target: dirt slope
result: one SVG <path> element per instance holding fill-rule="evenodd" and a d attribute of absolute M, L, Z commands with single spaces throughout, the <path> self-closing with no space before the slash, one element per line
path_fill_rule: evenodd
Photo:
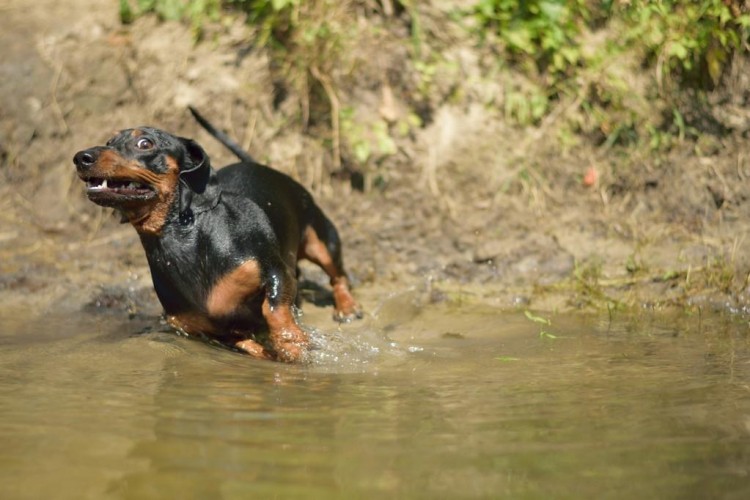
<path fill-rule="evenodd" d="M 429 120 L 398 143 L 398 151 L 367 177 L 366 191 L 360 192 L 332 170 L 330 151 L 296 125 L 294 101 L 276 106 L 268 58 L 262 51 L 250 50 L 253 32 L 239 19 L 210 33 L 208 40 L 195 45 L 187 26 L 144 17 L 128 28 L 119 23 L 115 3 L 86 0 L 26 2 L 11 0 L 0 7 L 0 148 L 3 180 L 0 196 L 0 290 L 5 303 L 44 310 L 51 307 L 79 308 L 90 301 L 131 311 L 154 308 L 146 266 L 134 231 L 85 200 L 70 161 L 76 150 L 104 142 L 113 130 L 147 124 L 198 139 L 218 166 L 232 159 L 190 119 L 184 106 L 192 104 L 241 141 L 254 155 L 308 185 L 339 226 L 344 238 L 349 269 L 372 305 L 392 291 L 416 289 L 422 301 L 453 299 L 485 301 L 503 307 L 528 307 L 547 310 L 613 304 L 700 305 L 739 310 L 747 305 L 748 178 L 750 170 L 742 131 L 718 140 L 709 136 L 701 149 L 688 142 L 658 160 L 640 151 L 618 151 L 584 144 L 566 151 L 556 143 L 550 124 L 522 129 L 511 127 L 476 96 L 496 90 L 482 74 L 470 47 L 457 45 L 452 53 L 467 75 L 467 96 L 459 102 L 436 101 Z M 386 89 L 371 77 L 378 72 L 370 67 L 342 98 L 358 101 L 357 113 L 383 113 L 383 107 L 403 108 L 407 86 Z M 590 168 L 599 175 L 595 183 L 585 186 L 581 179 Z M 361 60 L 377 59 L 364 44 Z"/>

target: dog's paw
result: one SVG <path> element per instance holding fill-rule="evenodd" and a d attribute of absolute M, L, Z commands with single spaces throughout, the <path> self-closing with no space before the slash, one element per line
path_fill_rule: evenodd
<path fill-rule="evenodd" d="M 355 320 L 362 319 L 364 315 L 363 311 L 361 309 L 357 304 L 353 304 L 353 307 L 345 309 L 337 309 L 334 311 L 333 318 L 336 321 L 340 323 L 349 323 Z"/>

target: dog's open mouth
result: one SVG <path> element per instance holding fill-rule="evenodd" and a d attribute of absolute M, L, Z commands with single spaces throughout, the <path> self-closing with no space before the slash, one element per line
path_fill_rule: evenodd
<path fill-rule="evenodd" d="M 154 198 L 157 194 L 155 189 L 150 185 L 136 181 L 100 178 L 89 178 L 85 179 L 87 196 L 93 201 L 102 204 L 114 203 L 132 201 L 145 201 Z"/>

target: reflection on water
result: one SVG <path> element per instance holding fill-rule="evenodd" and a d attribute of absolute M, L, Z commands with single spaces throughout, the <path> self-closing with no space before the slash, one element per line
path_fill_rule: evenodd
<path fill-rule="evenodd" d="M 316 364 L 302 368 L 255 361 L 234 353 L 157 331 L 159 322 L 80 314 L 27 319 L 18 311 L 0 311 L 0 488 L 3 498 L 115 498 L 420 497 L 553 497 L 746 498 L 750 493 L 750 354 L 747 322 L 738 318 L 648 315 L 640 318 L 552 317 L 552 326 L 532 322 L 522 315 L 468 307 L 432 306 L 392 321 L 385 313 L 363 324 L 316 332 Z"/>

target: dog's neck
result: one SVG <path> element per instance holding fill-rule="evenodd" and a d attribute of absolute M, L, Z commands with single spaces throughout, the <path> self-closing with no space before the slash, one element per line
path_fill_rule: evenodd
<path fill-rule="evenodd" d="M 187 206 L 183 206 L 179 207 L 181 217 L 184 218 L 187 212 L 190 212 L 194 215 L 209 211 L 217 206 L 221 198 L 222 191 L 217 178 L 213 171 L 208 182 L 201 193 L 192 192 Z M 190 189 L 181 184 L 180 189 Z"/>
<path fill-rule="evenodd" d="M 122 218 L 122 222 L 129 222 L 140 235 L 148 235 L 159 236 L 165 225 L 171 217 L 170 211 L 170 205 L 158 204 L 156 206 L 150 205 L 131 209 L 121 210 Z"/>
<path fill-rule="evenodd" d="M 193 223 L 197 215 L 210 211 L 219 204 L 221 197 L 221 190 L 217 183 L 211 182 L 201 194 L 194 193 L 192 194 L 189 206 L 181 211 L 179 205 L 176 201 L 178 197 L 175 192 L 160 197 L 156 202 L 138 207 L 120 209 L 122 216 L 122 222 L 129 222 L 141 236 L 160 236 L 166 224 L 175 224 L 181 226 L 188 226 Z M 181 189 L 187 189 L 184 185 Z"/>

